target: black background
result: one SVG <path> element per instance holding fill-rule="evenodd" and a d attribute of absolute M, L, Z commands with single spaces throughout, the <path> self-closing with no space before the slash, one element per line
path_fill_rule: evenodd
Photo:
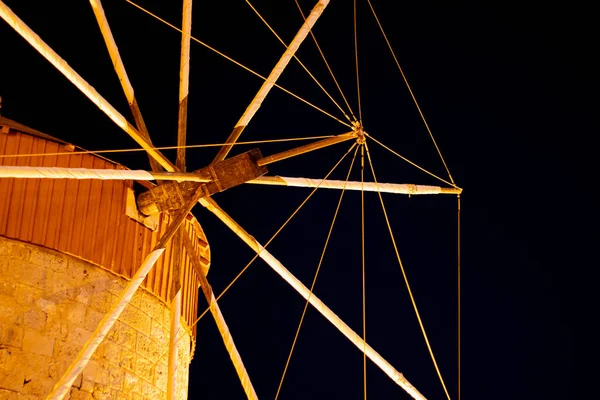
<path fill-rule="evenodd" d="M 374 0 L 374 5 L 458 185 L 466 189 L 462 197 L 462 393 L 466 399 L 546 398 L 563 399 L 590 394 L 594 342 L 597 224 L 596 156 L 598 71 L 597 54 L 598 27 L 590 4 L 538 2 L 403 2 Z M 452 398 L 456 398 L 457 355 L 456 200 L 454 196 L 383 196 L 416 299 Z M 0 23 L 0 94 L 3 98 L 2 115 L 90 150 L 137 147 L 132 141 L 6 24 Z M 367 339 L 430 400 L 445 397 L 426 349 L 399 270 L 376 194 L 366 196 Z M 304 302 L 259 259 L 221 300 L 222 308 L 260 398 L 274 397 Z M 121 0 L 107 0 L 103 4 L 155 145 L 176 145 L 180 34 Z M 358 49 L 363 120 L 366 131 L 415 162 L 441 176 L 446 174 L 365 1 L 358 0 Z M 132 120 L 88 2 L 19 1 L 5 2 L 118 110 Z M 280 398 L 362 398 L 362 355 L 314 309 L 309 309 Z M 225 139 L 263 81 L 193 42 L 187 142 L 191 144 L 220 143 Z M 284 49 L 243 0 L 194 2 L 192 34 L 266 76 Z M 361 333 L 360 193 L 350 191 L 346 196 L 314 291 L 353 328 Z M 268 248 L 302 281 L 310 285 L 340 192 L 319 191 Z M 246 185 L 215 196 L 216 201 L 263 244 L 310 192 L 306 189 Z M 348 129 L 275 88 L 241 137 L 243 141 L 343 133 Z M 243 392 L 209 315 L 199 322 L 198 342 L 190 375 L 190 398 L 243 398 Z M 333 0 L 313 30 L 356 114 L 357 110 L 351 1 Z M 218 294 L 254 254 L 205 209 L 194 209 L 210 241 L 213 263 L 209 279 Z M 342 144 L 270 166 L 270 174 L 322 178 L 349 146 Z M 379 182 L 436 184 L 435 180 L 371 143 L 370 148 Z M 288 43 L 303 22 L 293 1 L 253 1 L 254 5 Z M 293 60 L 279 84 L 340 117 L 340 113 Z M 370 399 L 409 397 L 369 361 L 367 386 Z M 310 37 L 297 54 L 337 100 L 342 101 Z M 180 27 L 181 2 L 138 0 L 140 4 Z M 215 148 L 188 151 L 189 170 L 207 166 L 216 152 Z M 146 156 L 140 152 L 110 156 L 131 168 L 148 168 Z M 264 154 L 273 154 L 296 144 L 259 145 Z M 349 158 L 331 176 L 344 180 Z M 308 14 L 313 0 L 300 2 Z M 361 180 L 356 164 L 351 179 Z M 174 161 L 174 151 L 165 152 Z"/>

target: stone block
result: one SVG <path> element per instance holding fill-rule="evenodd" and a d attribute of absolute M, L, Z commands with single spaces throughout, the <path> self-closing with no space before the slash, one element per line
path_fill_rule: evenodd
<path fill-rule="evenodd" d="M 148 383 L 148 382 L 143 381 L 142 384 L 141 389 L 141 393 L 145 399 L 149 399 L 153 400 L 162 398 L 164 395 L 164 393 L 153 385 Z"/>
<path fill-rule="evenodd" d="M 56 339 L 62 341 L 66 341 L 68 333 L 68 326 L 57 318 L 56 314 L 54 314 L 54 319 L 52 314 L 50 314 L 47 319 L 46 324 L 43 331 L 46 336 L 54 337 Z"/>
<path fill-rule="evenodd" d="M 0 400 L 18 400 L 17 393 L 15 392 L 3 389 L 0 389 Z"/>
<path fill-rule="evenodd" d="M 76 326 L 70 329 L 67 337 L 67 341 L 81 348 L 84 347 L 83 346 L 92 335 L 92 331 L 87 330 Z"/>
<path fill-rule="evenodd" d="M 79 287 L 76 291 L 76 301 L 83 304 L 87 306 L 90 302 L 93 294 L 93 290 L 91 286 L 87 285 L 88 286 Z"/>
<path fill-rule="evenodd" d="M 45 312 L 34 309 L 29 309 L 28 311 L 24 312 L 23 317 L 23 325 L 28 328 L 41 331 L 45 327 L 47 318 L 47 314 Z"/>
<path fill-rule="evenodd" d="M 105 385 L 105 386 L 109 384 L 109 374 L 107 370 L 103 368 L 98 362 L 94 360 L 90 360 L 83 371 L 83 381 L 88 380 L 96 384 Z"/>
<path fill-rule="evenodd" d="M 139 393 L 141 389 L 140 382 L 140 378 L 136 375 L 132 373 L 125 371 L 123 381 L 123 392 L 128 394 Z"/>
<path fill-rule="evenodd" d="M 141 299 L 140 308 L 142 311 L 154 319 L 159 320 L 163 317 L 163 309 L 165 308 L 164 304 L 159 301 L 154 295 L 144 290 L 138 292 Z"/>
<path fill-rule="evenodd" d="M 121 390 L 123 386 L 124 374 L 124 370 L 121 368 L 115 367 L 111 367 L 109 373 L 110 384 L 109 384 L 112 389 Z"/>
<path fill-rule="evenodd" d="M 145 358 L 138 355 L 136 359 L 135 373 L 140 377 L 149 382 L 153 382 L 153 363 L 149 360 Z"/>
<path fill-rule="evenodd" d="M 167 389 L 168 379 L 168 365 L 164 363 L 159 363 L 155 368 L 154 383 L 158 388 L 164 391 L 168 390 Z"/>
<path fill-rule="evenodd" d="M 138 354 L 148 359 L 153 362 L 157 362 L 161 354 L 159 346 L 152 339 L 145 335 L 138 333 L 137 338 L 136 349 Z"/>
<path fill-rule="evenodd" d="M 8 281 L 10 282 L 1 281 L 0 284 L 0 296 L 5 296 L 11 298 L 15 298 L 17 289 L 18 285 L 17 284 L 13 282 Z"/>
<path fill-rule="evenodd" d="M 93 395 L 89 392 L 80 390 L 72 387 L 70 393 L 70 400 L 91 400 Z"/>
<path fill-rule="evenodd" d="M 117 343 L 129 349 L 134 349 L 135 347 L 137 332 L 134 328 L 124 323 L 120 323 L 118 332 Z"/>
<path fill-rule="evenodd" d="M 88 308 L 86 311 L 85 324 L 85 328 L 92 331 L 96 329 L 99 325 L 100 322 L 106 313 L 99 312 L 92 308 Z"/>
<path fill-rule="evenodd" d="M 42 311 L 48 314 L 52 314 L 56 313 L 56 302 L 53 301 L 48 299 L 42 298 L 36 298 L 35 303 L 41 311 Z"/>
<path fill-rule="evenodd" d="M 29 260 L 31 263 L 45 268 L 51 270 L 58 272 L 64 273 L 67 266 L 67 262 L 64 255 L 58 252 L 54 252 L 48 250 L 44 251 L 32 251 Z"/>
<path fill-rule="evenodd" d="M 87 312 L 86 306 L 80 303 L 76 302 L 68 302 L 63 304 L 62 317 L 68 324 L 78 326 L 84 326 L 85 324 L 86 310 Z"/>
<path fill-rule="evenodd" d="M 22 328 L 6 324 L 2 324 L 0 327 L 0 346 L 20 348 L 22 347 L 23 330 Z"/>
<path fill-rule="evenodd" d="M 16 300 L 19 305 L 26 306 L 33 304 L 38 299 L 43 297 L 43 290 L 24 285 L 19 285 L 17 292 Z"/>
<path fill-rule="evenodd" d="M 47 377 L 36 376 L 25 380 L 22 392 L 24 394 L 36 396 L 38 398 L 44 398 L 50 393 L 52 389 L 54 384 L 53 380 Z"/>
<path fill-rule="evenodd" d="M 10 260 L 9 263 L 10 268 L 17 274 L 17 278 L 19 283 L 39 289 L 45 290 L 47 281 L 48 274 L 46 269 L 32 264 L 24 264 L 19 260 Z"/>
<path fill-rule="evenodd" d="M 152 321 L 152 325 L 151 338 L 157 342 L 161 346 L 168 346 L 169 338 L 169 330 L 163 327 L 158 321 L 153 319 Z"/>
<path fill-rule="evenodd" d="M 19 358 L 19 362 L 23 369 L 25 373 L 25 380 L 27 381 L 32 380 L 36 378 L 48 376 L 48 370 L 50 358 L 42 355 L 30 353 L 23 353 Z"/>
<path fill-rule="evenodd" d="M 119 318 L 120 321 L 125 323 L 136 330 L 150 337 L 151 331 L 151 317 L 141 311 L 137 308 L 132 306 L 133 305 L 128 305 L 123 311 L 123 312 Z"/>
<path fill-rule="evenodd" d="M 59 340 L 55 340 L 54 358 L 58 360 L 73 360 L 77 355 L 81 347 L 75 344 L 65 341 Z"/>
<path fill-rule="evenodd" d="M 111 306 L 112 296 L 110 292 L 104 290 L 100 291 L 95 290 L 91 296 L 90 305 L 91 308 L 99 312 L 104 313 L 108 312 Z"/>
<path fill-rule="evenodd" d="M 16 326 L 22 326 L 23 322 L 23 312 L 22 308 L 9 303 L 5 303 L 4 301 L 0 301 L 0 322 L 7 325 Z"/>
<path fill-rule="evenodd" d="M 19 370 L 5 370 L 1 369 L 0 372 L 0 389 L 4 389 L 12 391 L 19 392 L 23 389 L 24 379 L 24 373 Z"/>
<path fill-rule="evenodd" d="M 110 400 L 111 390 L 107 385 L 99 384 L 95 384 L 94 390 L 92 394 L 92 397 L 97 400 Z"/>
<path fill-rule="evenodd" d="M 22 347 L 24 351 L 28 351 L 33 353 L 47 356 L 51 357 L 53 355 L 54 345 L 54 338 L 46 336 L 37 331 L 26 329 L 23 336 Z"/>
<path fill-rule="evenodd" d="M 127 349 L 123 348 L 121 354 L 121 356 L 119 366 L 120 366 L 132 372 L 135 370 L 136 355 L 135 352 Z"/>
<path fill-rule="evenodd" d="M 86 379 L 82 379 L 82 383 L 80 389 L 80 390 L 85 391 L 91 393 L 93 393 L 95 385 L 96 384 L 92 381 Z"/>

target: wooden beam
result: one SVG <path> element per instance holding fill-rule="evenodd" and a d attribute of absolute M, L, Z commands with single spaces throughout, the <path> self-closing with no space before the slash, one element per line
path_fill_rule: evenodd
<path fill-rule="evenodd" d="M 328 320 L 362 352 L 387 375 L 398 385 L 404 389 L 407 393 L 415 399 L 422 400 L 426 399 L 409 381 L 370 346 L 346 324 L 313 293 L 292 274 L 252 236 L 245 231 L 241 226 L 220 208 L 212 198 L 201 198 L 200 203 L 214 214 L 253 250 L 278 274 L 289 284 L 320 313 Z"/>
<path fill-rule="evenodd" d="M 227 144 L 221 148 L 212 163 L 224 160 L 243 131 L 260 107 L 265 98 L 285 69 L 289 62 L 296 52 L 329 3 L 329 0 L 319 0 L 309 15 L 306 19 L 294 38 L 281 57 L 237 123 L 234 129 L 226 141 Z"/>
<path fill-rule="evenodd" d="M 190 44 L 192 16 L 192 0 L 183 0 L 182 21 L 182 39 L 181 44 L 180 67 L 179 105 L 178 130 L 178 144 L 176 164 L 180 171 L 186 172 L 186 150 L 184 146 L 186 145 L 187 128 L 187 116 L 189 89 L 190 55 Z"/>
<path fill-rule="evenodd" d="M 111 59 L 115 70 L 127 99 L 131 111 L 138 130 L 145 140 L 150 144 L 152 144 L 151 140 L 134 93 L 134 90 L 130 82 L 117 46 L 111 31 L 110 27 L 100 0 L 89 0 L 95 15 Z M 153 171 L 161 171 L 163 167 L 149 155 L 150 166 Z"/>
<path fill-rule="evenodd" d="M 262 166 L 266 165 L 289 158 L 303 154 L 342 142 L 354 139 L 357 137 L 354 131 L 339 135 L 295 148 L 273 155 L 262 158 L 257 161 L 257 165 Z"/>
<path fill-rule="evenodd" d="M 126 132 L 143 148 L 147 151 L 149 155 L 168 171 L 173 172 L 177 169 L 166 157 L 144 138 L 143 134 L 130 124 L 122 114 L 121 114 L 109 103 L 88 83 L 36 34 L 8 7 L 0 0 L 0 16 L 18 33 L 29 43 L 97 106 L 114 122 Z"/>
<path fill-rule="evenodd" d="M 204 267 L 194 249 L 190 240 L 187 236 L 183 236 L 183 242 L 200 282 L 200 286 L 216 324 L 223 341 L 237 374 L 246 396 L 250 400 L 257 400 L 258 398 L 251 381 L 242 359 L 233 340 L 233 338 L 218 304 L 211 287 L 206 277 L 207 269 Z"/>

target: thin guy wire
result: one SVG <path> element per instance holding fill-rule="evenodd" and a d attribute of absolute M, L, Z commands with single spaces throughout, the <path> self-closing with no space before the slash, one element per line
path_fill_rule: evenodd
<path fill-rule="evenodd" d="M 311 192 L 284 223 L 267 242 L 260 251 L 265 250 L 268 246 L 283 229 L 300 210 L 316 191 L 320 185 L 319 183 Z M 260 254 L 259 251 L 236 276 L 219 295 L 215 298 L 215 302 L 219 301 L 221 298 L 228 290 L 241 276 L 252 264 L 256 260 Z M 327 179 L 351 151 L 356 146 L 355 142 L 342 157 L 326 175 L 321 182 Z M 210 301 L 208 306 L 189 328 L 191 330 L 206 314 L 210 309 Z M 158 364 L 168 351 L 167 348 L 161 355 L 153 366 Z M 176 340 L 175 344 L 177 344 L 184 335 L 183 335 Z"/>
<path fill-rule="evenodd" d="M 57 153 L 40 153 L 22 154 L 0 155 L 0 158 L 15 157 L 54 156 L 65 155 L 90 154 L 112 153 L 133 152 L 144 152 L 147 150 L 143 148 L 135 147 L 137 148 L 123 149 L 78 151 Z M 228 143 L 231 145 L 244 145 L 257 144 L 274 143 L 296 141 L 330 138 L 336 135 L 324 135 L 322 136 L 302 137 L 283 139 L 273 139 Z M 216 144 L 204 144 L 180 146 L 173 146 L 153 147 L 154 149 L 161 150 L 172 150 L 182 148 L 200 148 L 219 147 L 227 144 L 224 143 L 218 143 Z"/>
<path fill-rule="evenodd" d="M 357 121 L 352 109 L 337 80 L 318 42 L 311 28 L 310 30 L 310 34 L 324 62 L 342 97 L 354 121 Z M 295 0 L 298 9 L 304 20 L 306 20 L 305 15 L 297 0 Z"/>
<path fill-rule="evenodd" d="M 450 182 L 434 174 L 415 163 L 406 158 L 390 148 L 369 134 L 365 133 L 365 135 L 384 148 L 400 158 L 406 162 L 426 173 L 435 178 L 455 188 L 460 188 L 455 184 Z"/>
<path fill-rule="evenodd" d="M 457 197 L 457 287 L 457 307 L 458 311 L 457 320 L 458 330 L 457 328 L 458 360 L 457 364 L 458 396 L 458 400 L 461 400 L 461 223 L 460 219 L 461 215 L 461 207 L 460 194 Z"/>
<path fill-rule="evenodd" d="M 355 142 L 350 148 L 334 166 L 321 181 L 311 192 L 308 196 L 298 207 L 262 248 L 261 251 L 267 248 L 267 247 L 275 238 L 289 222 L 300 210 L 304 205 L 319 188 L 321 183 L 325 181 L 337 167 L 356 145 Z M 233 280 L 219 295 L 215 300 L 219 300 L 227 291 L 238 279 L 259 256 L 260 252 L 253 257 L 250 261 L 240 272 Z M 209 308 L 207 308 L 198 318 L 191 326 L 191 327 L 195 326 L 200 319 L 205 315 Z"/>
<path fill-rule="evenodd" d="M 419 312 L 408 280 L 407 275 L 400 257 L 395 239 L 380 190 L 369 151 L 368 146 L 365 142 L 365 146 L 370 166 L 378 191 L 379 198 L 381 203 L 386 222 L 401 271 L 417 318 L 425 341 L 430 355 L 437 373 L 446 395 L 449 400 L 451 399 L 440 371 L 431 346 L 423 323 Z"/>
<path fill-rule="evenodd" d="M 310 289 L 299 323 L 283 372 L 275 398 L 277 400 L 283 384 L 288 368 L 302 326 L 308 307 L 310 299 L 313 293 L 324 257 L 330 238 L 342 201 L 347 183 L 350 175 L 357 155 L 358 147 L 356 147 L 354 155 L 339 199 L 333 218 L 325 243 Z"/>
<path fill-rule="evenodd" d="M 413 92 L 403 71 L 392 47 L 387 37 L 372 4 L 370 0 L 367 0 L 369 5 L 386 42 L 398 67 L 404 81 L 409 91 L 415 105 L 421 117 L 428 132 L 437 151 L 449 177 L 450 181 L 454 184 L 454 181 L 448 167 L 442 154 L 423 113 Z"/>
<path fill-rule="evenodd" d="M 362 317 L 363 339 L 363 381 L 364 399 L 367 400 L 367 370 L 366 347 L 366 297 L 365 274 L 365 214 L 364 191 L 364 152 L 365 144 L 363 143 L 361 147 L 361 237 L 362 259 Z"/>
<path fill-rule="evenodd" d="M 191 39 L 240 67 L 265 81 L 268 81 L 268 79 L 239 62 L 219 51 L 209 45 L 190 35 Z M 343 121 L 317 106 L 288 90 L 276 83 L 272 82 L 273 85 L 288 94 L 292 96 L 317 110 L 342 124 L 348 127 L 352 128 L 351 125 Z M 161 18 L 130 0 L 123 0 L 158 20 L 161 22 L 183 34 L 183 31 L 172 24 Z"/>
<path fill-rule="evenodd" d="M 360 85 L 359 77 L 358 54 L 357 30 L 357 9 L 356 0 L 354 0 L 354 46 L 356 74 L 357 94 L 358 99 L 359 117 L 360 122 L 362 125 L 362 110 L 361 106 Z"/>
<path fill-rule="evenodd" d="M 335 100 L 331 95 L 322 85 L 317 79 L 300 60 L 294 53 L 293 57 L 299 64 L 309 75 L 315 82 L 319 87 L 329 98 L 334 104 L 342 113 L 349 122 L 353 122 L 350 118 L 339 104 Z M 261 20 L 275 36 L 281 43 L 288 50 L 288 46 L 275 31 L 255 7 L 251 4 L 249 0 L 245 0 L 247 4 L 248 4 Z"/>

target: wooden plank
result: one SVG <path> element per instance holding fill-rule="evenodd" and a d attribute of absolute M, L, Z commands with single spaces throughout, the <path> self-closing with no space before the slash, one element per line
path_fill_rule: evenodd
<path fill-rule="evenodd" d="M 33 236 L 33 232 L 36 227 L 36 218 L 38 203 L 39 188 L 41 181 L 40 179 L 27 179 L 26 184 L 25 195 L 28 200 L 28 204 L 23 206 L 22 229 L 20 236 L 21 239 L 27 242 L 31 241 Z M 47 141 L 34 137 L 31 153 L 36 154 L 44 153 Z M 34 157 L 30 157 L 30 166 L 42 166 L 44 156 L 36 156 Z"/>
<path fill-rule="evenodd" d="M 59 239 L 61 235 L 60 226 L 62 219 L 63 221 L 64 204 L 64 200 L 66 192 L 66 179 L 55 179 L 51 194 L 48 200 L 50 204 L 50 208 L 48 216 L 48 221 L 47 232 L 45 237 L 44 246 L 51 248 L 56 248 Z M 58 152 L 62 154 L 69 154 L 67 155 L 58 155 L 56 159 L 56 166 L 61 167 L 66 167 L 69 165 L 71 154 L 63 145 L 60 145 Z"/>
<path fill-rule="evenodd" d="M 34 229 L 32 242 L 38 244 L 44 244 L 48 225 L 48 217 L 50 213 L 50 202 L 52 190 L 54 184 L 54 180 L 41 180 L 40 185 L 38 199 L 38 208 L 39 212 L 36 212 L 36 229 Z M 56 165 L 57 155 L 48 155 L 44 157 L 42 165 L 45 167 L 52 167 Z M 47 142 L 46 147 L 46 153 L 56 153 L 59 149 L 59 144 L 51 142 Z"/>
<path fill-rule="evenodd" d="M 92 260 L 100 258 L 94 252 L 94 250 L 97 246 L 101 248 L 104 244 L 100 240 L 98 233 L 98 219 L 100 212 L 100 208 L 102 188 L 102 181 L 98 180 L 92 180 L 90 186 L 90 190 L 88 206 L 86 216 L 87 221 L 84 232 L 84 236 L 86 239 L 83 243 L 83 248 L 81 254 L 82 257 L 88 260 Z M 104 160 L 94 157 L 93 168 L 103 169 L 106 164 Z"/>
<path fill-rule="evenodd" d="M 62 251 L 70 252 L 74 251 L 71 245 L 73 239 L 75 222 L 75 216 L 79 185 L 79 181 L 68 179 L 66 183 L 65 188 L 66 193 L 64 198 L 63 205 L 64 209 L 63 213 L 63 217 L 60 223 L 60 232 L 57 244 L 57 248 Z M 82 167 L 83 158 L 81 155 L 73 154 L 69 156 L 69 167 L 78 168 Z"/>
<path fill-rule="evenodd" d="M 25 187 L 26 183 L 24 179 L 14 179 L 11 192 L 10 193 L 11 200 L 8 212 L 8 217 L 6 235 L 10 237 L 17 238 L 19 237 L 22 214 L 23 206 L 25 199 Z M 31 153 L 31 149 L 33 142 L 32 136 L 20 135 L 19 141 L 18 154 L 26 154 Z M 23 166 L 29 164 L 29 157 L 17 157 L 14 164 L 18 166 Z"/>
<path fill-rule="evenodd" d="M 11 196 L 15 178 L 10 178 L 8 179 L 2 179 L 5 185 L 2 187 L 3 193 L 7 193 L 6 199 L 1 214 L 2 218 L 0 221 L 0 234 L 7 235 L 10 207 L 13 200 Z M 18 135 L 8 137 L 8 142 L 6 146 L 6 154 L 12 155 L 17 153 L 21 136 L 19 133 Z M 12 166 L 16 164 L 16 157 L 7 157 L 2 160 L 4 160 L 3 165 Z"/>

